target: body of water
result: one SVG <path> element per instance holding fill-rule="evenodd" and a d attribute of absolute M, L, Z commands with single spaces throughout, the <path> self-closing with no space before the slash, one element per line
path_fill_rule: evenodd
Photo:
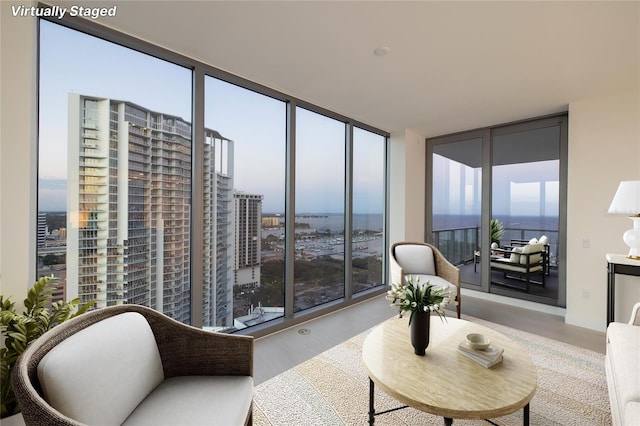
<path fill-rule="evenodd" d="M 330 214 L 316 213 L 314 214 L 306 214 L 296 215 L 295 219 L 296 223 L 307 223 L 312 230 L 320 231 L 329 229 L 332 233 L 344 231 L 344 222 L 345 218 L 343 214 Z M 353 214 L 353 230 L 369 230 L 378 232 L 382 232 L 383 228 L 383 214 Z"/>
<path fill-rule="evenodd" d="M 529 229 L 555 231 L 557 232 L 559 227 L 559 218 L 556 216 L 495 216 L 494 219 L 500 220 L 505 228 L 522 229 Z M 434 215 L 433 220 L 433 227 L 434 231 L 472 227 L 480 227 L 481 220 L 480 216 L 470 215 Z"/>

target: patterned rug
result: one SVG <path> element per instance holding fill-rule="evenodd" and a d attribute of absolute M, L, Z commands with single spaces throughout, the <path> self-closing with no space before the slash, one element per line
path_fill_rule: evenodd
<path fill-rule="evenodd" d="M 368 403 L 369 381 L 361 360 L 361 348 L 369 330 L 257 386 L 254 393 L 254 426 L 270 425 L 274 426 L 295 425 L 313 426 L 338 425 L 366 425 L 368 421 Z M 520 344 L 529 354 L 537 368 L 538 378 L 538 389 L 530 405 L 530 425 L 561 426 L 611 425 L 610 409 L 604 367 L 604 355 L 550 339 L 467 316 L 463 318 L 497 330 Z M 442 425 L 444 419 L 410 408 L 376 416 L 375 425 Z M 397 402 L 376 387 L 376 411 L 382 411 L 400 406 Z M 500 426 L 523 425 L 522 409 L 512 414 L 491 420 Z M 486 421 L 454 420 L 454 425 L 488 425 Z"/>

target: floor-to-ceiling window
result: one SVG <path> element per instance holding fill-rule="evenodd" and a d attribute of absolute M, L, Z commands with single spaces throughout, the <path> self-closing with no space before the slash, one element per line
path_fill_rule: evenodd
<path fill-rule="evenodd" d="M 204 229 L 206 239 L 205 250 L 216 255 L 206 256 L 207 262 L 204 266 L 205 290 L 204 303 L 216 308 L 204 310 L 211 316 L 207 320 L 209 326 L 243 328 L 284 316 L 285 208 L 286 135 L 286 103 L 213 77 L 206 76 L 205 81 L 205 128 L 217 130 L 218 136 L 211 137 L 211 145 L 220 144 L 222 148 L 215 150 L 206 143 L 204 183 L 205 208 Z"/>
<path fill-rule="evenodd" d="M 38 193 L 40 240 L 38 244 L 38 276 L 54 274 L 59 280 L 59 293 L 68 299 L 79 296 L 82 302 L 94 299 L 97 307 L 126 303 L 141 304 L 155 308 L 180 321 L 190 322 L 191 259 L 191 161 L 192 71 L 186 68 L 43 20 L 40 24 L 39 139 L 39 182 Z"/>
<path fill-rule="evenodd" d="M 295 261 L 294 265 L 295 287 L 295 311 L 303 310 L 344 297 L 345 287 L 345 205 L 344 201 L 345 183 L 345 174 L 346 128 L 345 123 L 298 107 L 296 114 L 296 161 L 295 222 Z"/>
<path fill-rule="evenodd" d="M 354 292 L 358 293 L 380 285 L 383 281 L 384 271 L 383 262 L 385 251 L 384 227 L 385 215 L 385 201 L 384 197 L 386 149 L 386 140 L 384 136 L 356 127 L 353 131 L 353 141 L 352 216 L 353 220 L 352 225 L 351 260 L 353 271 Z"/>
<path fill-rule="evenodd" d="M 565 305 L 564 238 L 566 230 L 566 180 L 567 114 L 530 120 L 434 138 L 427 140 L 427 198 L 426 239 L 437 245 L 450 260 L 460 268 L 463 286 L 472 289 L 559 306 Z M 524 247 L 543 241 L 539 267 L 524 267 L 525 261 L 534 257 L 519 255 Z"/>
<path fill-rule="evenodd" d="M 356 302 L 358 298 L 382 293 L 385 287 L 388 138 L 387 133 L 174 53 L 67 16 L 61 21 L 40 20 L 39 156 L 38 276 L 54 274 L 60 281 L 59 299 L 80 295 L 83 301 L 96 300 L 99 307 L 132 302 L 151 306 L 183 322 L 223 331 L 278 329 L 309 315 L 318 315 Z"/>

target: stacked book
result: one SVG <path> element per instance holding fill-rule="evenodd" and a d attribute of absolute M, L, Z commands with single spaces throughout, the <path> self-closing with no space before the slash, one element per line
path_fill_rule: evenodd
<path fill-rule="evenodd" d="M 458 346 L 458 352 L 479 364 L 486 368 L 489 368 L 503 361 L 503 349 L 492 344 L 487 348 L 483 350 L 473 349 L 467 341 L 463 341 Z"/>

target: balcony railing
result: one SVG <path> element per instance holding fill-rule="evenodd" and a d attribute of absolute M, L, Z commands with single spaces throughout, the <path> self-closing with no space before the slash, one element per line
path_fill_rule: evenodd
<path fill-rule="evenodd" d="M 437 230 L 432 232 L 432 239 L 433 243 L 443 254 L 449 261 L 455 265 L 459 265 L 473 262 L 474 258 L 474 252 L 481 248 L 480 241 L 480 227 L 463 227 L 457 228 Z M 501 239 L 500 246 L 503 247 L 509 245 L 512 240 L 528 240 L 546 235 L 550 241 L 550 266 L 557 266 L 558 240 L 559 234 L 557 230 L 548 230 L 524 228 L 504 228 L 504 232 Z"/>

